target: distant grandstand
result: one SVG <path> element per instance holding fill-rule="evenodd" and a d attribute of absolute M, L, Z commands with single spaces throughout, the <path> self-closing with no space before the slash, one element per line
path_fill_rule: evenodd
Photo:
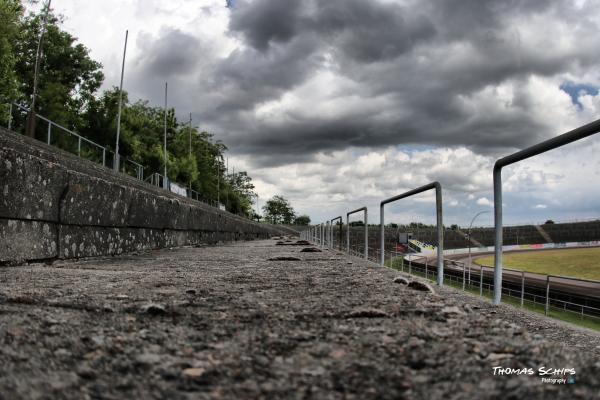
<path fill-rule="evenodd" d="M 504 245 L 532 245 L 550 243 L 587 242 L 600 241 L 600 219 L 582 222 L 572 222 L 550 223 L 535 225 L 510 226 L 504 227 Z M 477 227 L 471 229 L 471 240 L 469 245 L 467 229 L 458 228 L 452 229 L 446 228 L 444 234 L 444 248 L 448 250 L 472 247 L 485 247 L 494 245 L 494 227 Z M 385 248 L 392 250 L 396 248 L 398 232 L 411 232 L 413 240 L 437 247 L 436 227 L 432 226 L 400 226 L 394 228 L 386 227 Z M 364 244 L 363 227 L 351 227 L 350 232 L 351 248 L 361 249 Z M 369 231 L 369 248 L 375 250 L 379 248 L 379 226 L 372 226 Z M 347 226 L 343 226 L 344 247 Z"/>

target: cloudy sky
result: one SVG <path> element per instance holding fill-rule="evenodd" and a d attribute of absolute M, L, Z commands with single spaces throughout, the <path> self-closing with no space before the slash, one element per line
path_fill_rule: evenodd
<path fill-rule="evenodd" d="M 438 179 L 444 187 L 445 223 L 467 224 L 477 211 L 492 209 L 492 167 L 495 159 L 600 118 L 600 1 L 450 0 L 169 0 L 55 0 L 52 7 L 66 17 L 65 27 L 91 49 L 92 56 L 103 63 L 106 76 L 105 88 L 118 84 L 124 32 L 130 30 L 125 86 L 132 99 L 145 98 L 160 106 L 164 82 L 169 81 L 170 101 L 182 118 L 192 111 L 196 123 L 230 145 L 229 166 L 247 170 L 254 179 L 262 202 L 276 193 L 286 196 L 299 213 L 307 213 L 316 223 L 365 205 L 372 209 L 371 221 L 377 221 L 380 200 Z M 505 221 L 511 223 L 582 219 L 600 216 L 600 138 L 590 138 L 504 170 Z M 391 206 L 387 220 L 434 222 L 433 192 Z M 478 221 L 486 226 L 493 222 L 489 213 Z"/>

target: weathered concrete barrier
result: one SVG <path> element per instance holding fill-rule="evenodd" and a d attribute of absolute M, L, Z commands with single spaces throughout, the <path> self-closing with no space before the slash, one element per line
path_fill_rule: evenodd
<path fill-rule="evenodd" d="M 146 184 L 140 181 L 18 134 L 0 128 L 0 263 L 59 258 L 77 258 L 120 254 L 141 250 L 226 241 L 256 239 L 286 233 L 279 228 L 254 222 Z"/>

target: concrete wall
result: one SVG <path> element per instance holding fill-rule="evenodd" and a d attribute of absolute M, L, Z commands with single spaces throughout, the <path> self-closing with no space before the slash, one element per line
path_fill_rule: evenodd
<path fill-rule="evenodd" d="M 0 263 L 15 263 L 32 260 L 79 258 L 84 257 L 114 255 L 141 250 L 226 241 L 265 238 L 286 232 L 275 227 L 256 223 L 198 202 L 176 195 L 85 160 L 42 143 L 0 128 Z"/>

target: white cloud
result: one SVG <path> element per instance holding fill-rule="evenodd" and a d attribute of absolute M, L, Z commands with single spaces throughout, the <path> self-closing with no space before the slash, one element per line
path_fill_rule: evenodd
<path fill-rule="evenodd" d="M 484 197 L 480 197 L 476 202 L 477 205 L 486 206 L 492 206 L 492 202 L 486 198 Z"/>

